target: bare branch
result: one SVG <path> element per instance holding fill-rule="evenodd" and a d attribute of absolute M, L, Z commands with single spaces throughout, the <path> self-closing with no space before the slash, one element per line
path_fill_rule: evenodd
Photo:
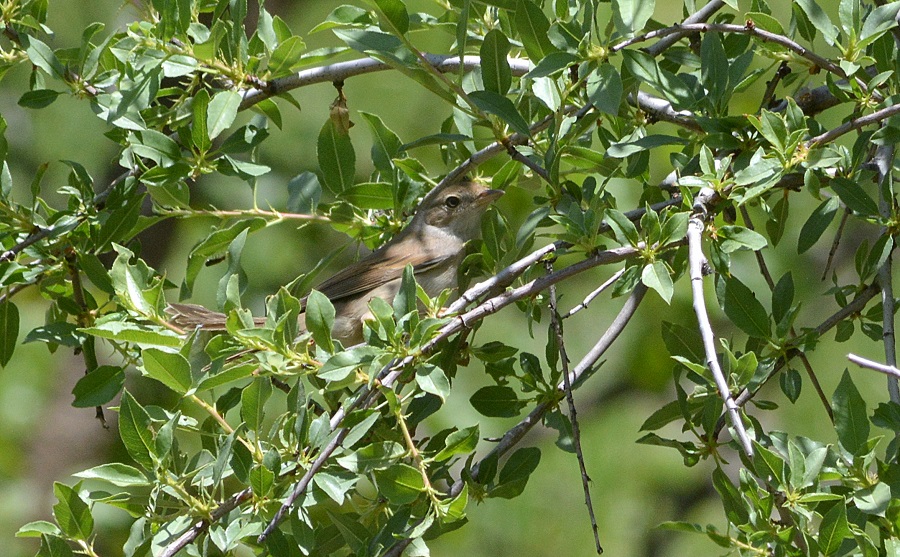
<path fill-rule="evenodd" d="M 847 357 L 850 361 L 864 368 L 871 369 L 886 374 L 890 377 L 896 379 L 900 378 L 900 369 L 892 365 L 881 364 L 877 362 L 860 357 L 850 353 Z"/>
<path fill-rule="evenodd" d="M 597 288 L 585 297 L 583 301 L 569 310 L 566 314 L 561 317 L 561 319 L 566 319 L 584 309 L 601 293 L 607 288 L 613 284 L 624 274 L 624 270 L 619 270 Z"/>
<path fill-rule="evenodd" d="M 785 47 L 808 61 L 815 66 L 826 70 L 843 78 L 848 77 L 842 68 L 833 62 L 819 55 L 796 42 L 786 36 L 764 30 L 752 24 L 743 25 L 695 23 L 686 23 L 652 31 L 621 42 L 611 47 L 610 52 L 616 52 L 638 43 L 675 34 L 682 35 L 686 32 L 713 32 L 746 34 Z M 866 85 L 861 79 L 854 79 L 863 91 L 867 91 Z"/>
<path fill-rule="evenodd" d="M 679 111 L 674 109 L 670 102 L 638 90 L 635 94 L 628 94 L 627 101 L 634 106 L 649 114 L 657 120 L 663 121 L 675 124 L 694 131 L 700 132 L 704 131 L 697 121 L 694 113 L 687 110 L 683 110 Z"/>
<path fill-rule="evenodd" d="M 753 457 L 753 448 L 740 416 L 739 406 L 735 403 L 723 373 L 719 365 L 715 347 L 715 339 L 706 308 L 703 290 L 703 268 L 705 261 L 702 251 L 701 244 L 702 233 L 705 227 L 703 221 L 696 216 L 691 218 L 688 225 L 689 265 L 694 309 L 697 317 L 708 366 L 716 382 L 720 395 L 723 399 L 727 413 L 744 452 L 749 457 Z"/>
<path fill-rule="evenodd" d="M 707 22 L 706 21 L 726 4 L 721 0 L 712 0 L 696 12 L 685 19 L 681 25 Z M 645 48 L 644 51 L 655 57 L 676 43 L 677 41 L 686 36 L 695 33 L 690 31 L 682 33 L 676 33 L 663 38 L 656 43 Z"/>
<path fill-rule="evenodd" d="M 232 496 L 227 500 L 218 506 L 211 514 L 209 519 L 200 520 L 175 540 L 165 547 L 163 551 L 159 554 L 159 557 L 173 557 L 182 549 L 194 541 L 202 534 L 208 530 L 210 524 L 219 520 L 242 503 L 250 498 L 252 494 L 252 490 L 248 487 Z"/>
<path fill-rule="evenodd" d="M 883 321 L 883 339 L 886 363 L 890 366 L 896 366 L 897 362 L 895 330 L 895 309 L 892 282 L 892 253 L 890 253 L 882 266 L 878 269 L 878 281 L 882 289 Z M 873 158 L 874 163 L 878 170 L 879 184 L 879 213 L 886 222 L 891 218 L 891 211 L 894 199 L 885 198 L 885 191 L 893 191 L 887 187 L 892 181 L 892 171 L 895 152 L 894 144 L 887 144 L 878 147 Z M 888 390 L 891 401 L 900 404 L 900 384 L 897 377 L 889 376 L 888 381 Z M 881 230 L 882 234 L 891 234 L 886 227 Z M 900 40 L 895 32 L 895 42 Z"/>
<path fill-rule="evenodd" d="M 885 107 L 870 114 L 853 119 L 840 126 L 812 138 L 806 142 L 807 148 L 813 148 L 830 142 L 840 136 L 864 126 L 874 124 L 900 113 L 900 104 Z"/>
<path fill-rule="evenodd" d="M 294 74 L 267 82 L 263 89 L 250 89 L 244 95 L 240 108 L 244 109 L 273 96 L 298 88 L 319 83 L 330 83 L 369 73 L 396 69 L 387 63 L 371 58 L 363 58 L 300 71 Z M 450 73 L 457 72 L 461 69 L 470 70 L 481 66 L 480 57 L 472 55 L 463 57 L 423 53 L 425 60 L 441 73 Z M 530 71 L 531 63 L 528 59 L 510 58 L 508 60 L 513 75 L 520 76 Z"/>

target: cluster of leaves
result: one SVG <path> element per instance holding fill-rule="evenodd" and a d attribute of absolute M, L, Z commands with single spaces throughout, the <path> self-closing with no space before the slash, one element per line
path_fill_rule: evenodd
<path fill-rule="evenodd" d="M 318 173 L 304 172 L 289 182 L 286 213 L 323 220 L 374 248 L 396 231 L 435 182 L 414 149 L 438 144 L 447 170 L 486 162 L 493 188 L 508 188 L 526 180 L 544 180 L 535 208 L 516 232 L 499 213 L 489 212 L 464 274 L 495 273 L 529 253 L 538 231 L 583 264 L 613 245 L 634 248 L 614 291 L 624 295 L 641 283 L 670 302 L 688 266 L 683 240 L 690 216 L 704 219 L 719 306 L 746 342 L 723 341 L 719 347 L 731 390 L 745 404 L 776 375 L 787 400 L 798 400 L 804 380 L 791 362 L 802 359 L 823 403 L 823 421 L 832 414 L 839 445 L 766 430 L 747 412 L 755 443 L 734 485 L 721 452 L 722 402 L 697 332 L 668 322 L 661 333 L 674 359 L 677 398 L 645 421 L 649 432 L 677 421 L 690 441 L 648 433 L 641 441 L 676 448 L 689 466 L 710 459 L 729 529 L 672 522 L 674 528 L 705 533 L 717 543 L 748 553 L 795 555 L 896 552 L 896 442 L 880 458 L 869 432 L 866 404 L 846 374 L 829 402 L 805 358 L 833 326 L 843 341 L 858 327 L 880 342 L 886 313 L 880 305 L 863 312 L 875 276 L 889 262 L 896 223 L 893 183 L 895 124 L 891 119 L 844 147 L 815 117 L 824 107 L 774 98 L 775 90 L 821 85 L 829 103 L 851 106 L 849 119 L 891 107 L 897 90 L 897 2 L 875 7 L 858 0 L 840 0 L 837 26 L 814 0 L 794 2 L 786 24 L 761 0 L 742 12 L 733 0 L 705 32 L 658 50 L 636 48 L 663 25 L 653 19 L 654 1 L 593 2 L 504 0 L 450 2 L 438 16 L 409 12 L 401 0 L 375 0 L 370 9 L 341 5 L 311 32 L 331 31 L 342 45 L 310 52 L 283 19 L 258 5 L 252 30 L 246 0 L 146 1 L 136 22 L 105 36 L 101 23 L 86 28 L 78 47 L 48 47 L 47 0 L 5 3 L 2 70 L 26 62 L 32 65 L 30 87 L 18 104 L 40 110 L 63 93 L 81 97 L 106 124 L 124 174 L 107 187 L 97 187 L 85 167 L 73 161 L 61 208 L 47 201 L 39 170 L 25 204 L 15 195 L 4 141 L 0 177 L 0 289 L 0 365 L 10 362 L 20 325 L 14 294 L 33 285 L 51 302 L 46 322 L 24 338 L 81 351 L 87 374 L 74 388 L 76 407 L 104 406 L 118 397 L 120 436 L 134 464 L 109 463 L 78 474 L 89 483 L 56 487 L 55 524 L 37 521 L 22 528 L 21 535 L 40 536 L 43 555 L 96 554 L 92 507 L 103 502 L 134 516 L 124 555 L 171 554 L 192 541 L 191 554 L 227 553 L 240 546 L 274 555 L 379 554 L 392 550 L 427 555 L 426 540 L 463 525 L 468 499 L 518 496 L 541 458 L 539 450 L 505 447 L 476 461 L 480 426 L 462 423 L 417 439 L 418 424 L 439 410 L 451 391 L 457 366 L 474 356 L 495 383 L 476 392 L 469 401 L 484 417 L 509 419 L 529 407 L 560 434 L 560 447 L 571 449 L 572 426 L 560 410 L 561 347 L 552 333 L 544 360 L 499 341 L 468 347 L 464 333 L 432 352 L 431 338 L 451 321 L 438 311 L 446 299 L 428 300 L 408 271 L 395 301 L 373 300 L 364 346 L 344 347 L 330 337 L 335 308 L 315 290 L 302 302 L 310 277 L 283 288 L 268 300 L 266 325 L 257 325 L 240 303 L 246 280 L 240 257 L 248 236 L 284 216 L 252 208 L 208 234 L 192 248 L 181 286 L 141 261 L 138 234 L 165 218 L 193 216 L 191 189 L 201 175 L 216 173 L 254 184 L 271 169 L 257 161 L 272 124 L 279 129 L 295 71 L 345 53 L 372 58 L 403 74 L 444 102 L 447 116 L 436 133 L 404 142 L 377 114 L 360 113 L 373 139 L 371 176 L 359 181 L 347 99 L 340 89 L 316 141 Z M 762 249 L 784 249 L 785 230 L 800 228 L 796 256 L 817 246 L 841 209 L 875 237 L 857 248 L 855 280 L 843 285 L 835 275 L 829 293 L 842 308 L 862 299 L 860 307 L 819 326 L 816 312 L 802 312 L 792 272 L 772 280 Z M 228 263 L 216 289 L 218 307 L 227 313 L 225 334 L 213 336 L 176 330 L 165 314 L 167 296 L 189 297 L 202 266 L 221 256 Z M 172 405 L 143 404 L 123 387 L 128 366 L 165 386 L 178 400 Z M 732 270 L 732 261 L 754 252 L 771 291 L 770 310 Z M 418 50 L 412 37 L 450 35 L 454 47 L 438 56 Z M 540 321 L 545 300 L 534 291 L 518 300 L 530 330 Z M 650 183 L 654 151 L 666 153 L 675 177 L 660 187 Z M 305 482 L 281 527 L 258 539 L 300 480 Z M 899 406 L 881 404 L 870 421 L 897 434 Z M 642 184 L 635 211 L 625 211 L 615 187 L 623 182 Z M 837 61 L 825 65 L 794 40 L 812 43 L 819 33 Z M 760 102 L 757 85 L 770 78 L 757 113 L 733 115 L 736 100 Z M 113 346 L 119 359 L 98 362 L 96 343 Z M 871 165 L 878 151 L 890 151 L 887 172 Z M 399 361 L 405 364 L 393 385 L 382 382 Z M 799 195 L 819 203 L 807 219 Z M 756 410 L 772 409 L 775 403 L 753 399 Z M 532 270 L 517 279 L 524 286 L 540 271 Z M 458 55 L 452 72 L 437 67 Z M 154 213 L 140 213 L 147 195 Z M 302 307 L 307 331 L 298 330 Z"/>

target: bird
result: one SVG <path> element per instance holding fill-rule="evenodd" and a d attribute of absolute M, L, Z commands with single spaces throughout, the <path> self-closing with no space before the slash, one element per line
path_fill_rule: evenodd
<path fill-rule="evenodd" d="M 381 247 L 322 282 L 315 288 L 330 300 L 336 312 L 331 337 L 346 347 L 363 343 L 363 322 L 373 319 L 369 306 L 370 299 L 379 298 L 391 302 L 400 289 L 403 272 L 407 265 L 411 266 L 418 283 L 430 297 L 435 297 L 444 290 L 458 288 L 458 268 L 464 257 L 466 243 L 479 237 L 482 217 L 489 206 L 503 194 L 503 190 L 491 189 L 478 181 L 463 181 L 443 188 L 426 197 L 417 209 L 409 225 Z M 221 330 L 225 328 L 225 315 L 194 304 L 171 303 L 168 308 L 174 325 L 187 329 L 202 327 L 209 330 Z M 305 318 L 301 314 L 299 326 L 305 330 Z M 256 324 L 265 324 L 265 318 L 256 318 Z M 305 309 L 305 298 L 301 304 Z"/>

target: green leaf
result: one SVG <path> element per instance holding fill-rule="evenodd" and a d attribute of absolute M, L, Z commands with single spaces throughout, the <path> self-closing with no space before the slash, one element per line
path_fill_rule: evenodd
<path fill-rule="evenodd" d="M 469 97 L 476 106 L 483 111 L 498 116 L 510 126 L 515 131 L 525 136 L 530 136 L 530 132 L 528 124 L 516 108 L 512 101 L 503 96 L 491 91 L 474 91 L 469 93 Z"/>
<path fill-rule="evenodd" d="M 636 140 L 614 144 L 610 145 L 606 152 L 607 155 L 614 158 L 624 158 L 633 154 L 663 146 L 670 145 L 682 145 L 686 144 L 686 140 L 674 136 L 652 135 L 640 138 Z"/>
<path fill-rule="evenodd" d="M 192 100 L 192 110 L 191 139 L 194 146 L 202 153 L 208 152 L 212 144 L 210 138 L 208 128 L 208 109 L 210 101 L 210 97 L 209 92 L 205 89 L 200 89 L 194 96 Z"/>
<path fill-rule="evenodd" d="M 517 399 L 514 389 L 506 386 L 498 386 L 494 385 L 481 388 L 470 397 L 470 402 L 475 409 L 483 415 L 490 417 L 514 417 L 518 415 L 526 403 Z"/>
<path fill-rule="evenodd" d="M 513 498 L 522 493 L 530 476 L 540 463 L 541 455 L 540 449 L 533 447 L 517 449 L 509 458 L 500 472 L 496 487 L 489 492 L 490 497 Z"/>
<path fill-rule="evenodd" d="M 383 182 L 367 182 L 353 185 L 341 192 L 338 196 L 359 208 L 368 210 L 370 209 L 379 210 L 392 209 L 394 206 L 394 191 L 391 184 Z"/>
<path fill-rule="evenodd" d="M 445 438 L 444 447 L 434 457 L 435 461 L 440 462 L 444 461 L 458 454 L 468 454 L 475 450 L 480 437 L 480 430 L 477 424 L 473 426 L 453 432 Z"/>
<path fill-rule="evenodd" d="M 275 477 L 272 471 L 261 465 L 256 465 L 251 470 L 249 476 L 249 483 L 254 494 L 259 497 L 264 497 L 269 494 L 274 484 Z"/>
<path fill-rule="evenodd" d="M 536 64 L 534 68 L 523 77 L 532 79 L 536 78 L 549 76 L 561 71 L 578 62 L 578 58 L 573 54 L 566 52 L 553 52 L 546 56 Z"/>
<path fill-rule="evenodd" d="M 776 323 L 780 323 L 783 318 L 791 308 L 794 298 L 794 283 L 791 271 L 789 271 L 782 276 L 773 290 L 772 297 L 772 310 L 773 318 Z"/>
<path fill-rule="evenodd" d="M 40 68 L 50 75 L 59 79 L 63 79 L 66 73 L 62 64 L 53 51 L 49 46 L 38 39 L 25 34 L 19 34 L 19 39 L 32 64 Z"/>
<path fill-rule="evenodd" d="M 39 90 L 26 91 L 19 99 L 17 104 L 25 108 L 38 109 L 44 108 L 52 104 L 61 93 L 50 89 L 37 89 Z"/>
<path fill-rule="evenodd" d="M 843 501 L 837 501 L 832 507 L 823 517 L 819 529 L 819 534 L 817 539 L 819 548 L 824 556 L 836 554 L 844 539 L 852 535 L 847 518 L 847 511 L 846 506 Z"/>
<path fill-rule="evenodd" d="M 655 8 L 656 0 L 612 0 L 613 20 L 617 31 L 625 37 L 629 37 L 642 30 L 652 15 Z"/>
<path fill-rule="evenodd" d="M 20 527 L 15 534 L 16 537 L 39 537 L 43 534 L 59 535 L 62 533 L 55 524 L 44 520 L 40 520 L 30 522 Z"/>
<path fill-rule="evenodd" d="M 65 535 L 76 540 L 87 541 L 93 533 L 94 521 L 87 504 L 78 494 L 74 488 L 55 481 L 53 489 L 58 502 L 53 507 L 53 512 L 57 523 Z"/>
<path fill-rule="evenodd" d="M 416 375 L 415 377 L 417 385 L 424 391 L 435 395 L 443 401 L 450 395 L 450 383 L 448 379 L 441 368 L 433 365 L 424 365 L 416 370 Z"/>
<path fill-rule="evenodd" d="M 133 343 L 142 346 L 153 346 L 176 347 L 181 345 L 182 339 L 178 334 L 168 329 L 160 327 L 152 327 L 131 322 L 109 321 L 90 328 L 79 329 L 79 331 L 95 336 L 121 342 Z"/>
<path fill-rule="evenodd" d="M 867 514 L 878 516 L 885 517 L 885 513 L 892 499 L 890 486 L 883 482 L 879 482 L 873 486 L 857 490 L 853 495 L 852 500 L 857 508 Z"/>
<path fill-rule="evenodd" d="M 726 278 L 723 303 L 724 312 L 735 325 L 752 337 L 767 339 L 771 331 L 769 316 L 766 310 L 756 298 L 753 292 L 735 277 Z"/>
<path fill-rule="evenodd" d="M 391 30 L 400 35 L 404 35 L 408 32 L 410 23 L 410 18 L 405 5 L 401 0 L 374 0 L 375 4 L 390 24 Z"/>
<path fill-rule="evenodd" d="M 331 334 L 335 318 L 335 311 L 334 307 L 328 298 L 323 294 L 316 290 L 312 290 L 306 300 L 306 327 L 312 334 L 313 338 L 318 345 L 330 353 L 334 353 L 334 346 Z"/>
<path fill-rule="evenodd" d="M 670 304 L 674 289 L 674 284 L 666 264 L 662 261 L 658 260 L 645 266 L 642 272 L 642 282 L 648 287 L 658 292 L 665 302 Z"/>
<path fill-rule="evenodd" d="M 354 379 L 351 376 L 354 370 L 367 363 L 372 361 L 374 352 L 372 347 L 365 345 L 348 350 L 339 352 L 328 359 L 318 371 L 317 376 L 326 381 L 335 385 L 327 385 L 327 389 L 339 388 L 345 385 L 349 379 L 351 383 Z"/>
<path fill-rule="evenodd" d="M 71 557 L 75 555 L 66 541 L 58 536 L 50 534 L 41 534 L 41 545 L 36 557 Z"/>
<path fill-rule="evenodd" d="M 898 11 L 900 11 L 900 2 L 891 2 L 887 4 L 878 6 L 873 9 L 866 18 L 859 34 L 859 42 L 863 46 L 873 41 L 883 34 L 887 31 L 897 26 Z"/>
<path fill-rule="evenodd" d="M 227 90 L 216 93 L 209 102 L 207 113 L 207 117 L 208 135 L 209 139 L 214 139 L 231 126 L 235 119 L 242 99 L 241 95 L 236 91 Z"/>
<path fill-rule="evenodd" d="M 367 473 L 373 470 L 389 468 L 407 453 L 401 444 L 393 441 L 384 441 L 365 446 L 353 452 L 337 458 L 338 464 L 354 473 Z"/>
<path fill-rule="evenodd" d="M 6 297 L 0 304 L 0 367 L 5 367 L 10 360 L 17 344 L 19 328 L 19 312 L 17 307 Z"/>
<path fill-rule="evenodd" d="M 306 46 L 301 38 L 297 36 L 292 36 L 280 43 L 272 53 L 268 61 L 267 68 L 273 78 L 280 77 L 290 73 L 293 68 L 299 63 L 304 52 Z"/>
<path fill-rule="evenodd" d="M 375 114 L 364 112 L 358 113 L 364 118 L 371 131 L 373 138 L 373 143 L 371 151 L 372 161 L 377 169 L 386 174 L 390 174 L 393 170 L 393 164 L 392 159 L 397 158 L 404 149 L 398 136 L 391 130 L 387 127 L 379 116 Z"/>
<path fill-rule="evenodd" d="M 200 382 L 196 389 L 196 392 L 202 392 L 237 381 L 251 377 L 258 368 L 258 364 L 248 363 L 229 368 L 213 375 L 208 376 Z"/>
<path fill-rule="evenodd" d="M 744 227 L 733 225 L 727 225 L 717 229 L 717 235 L 721 240 L 720 248 L 726 253 L 731 253 L 741 249 L 748 249 L 752 251 L 758 251 L 766 247 L 768 242 L 765 237 L 754 231 Z"/>
<path fill-rule="evenodd" d="M 152 484 L 144 474 L 136 468 L 122 463 L 110 463 L 94 467 L 84 471 L 74 474 L 74 476 L 85 479 L 92 479 L 104 481 L 119 487 L 126 487 L 147 486 Z"/>
<path fill-rule="evenodd" d="M 471 136 L 455 133 L 439 133 L 422 137 L 408 143 L 402 145 L 400 151 L 407 151 L 419 147 L 431 145 L 440 145 L 451 144 L 471 140 Z"/>
<path fill-rule="evenodd" d="M 701 81 L 715 107 L 718 107 L 727 100 L 730 88 L 729 83 L 729 64 L 727 56 L 718 33 L 708 33 L 703 36 L 701 46 Z"/>
<path fill-rule="evenodd" d="M 287 210 L 291 212 L 303 214 L 314 214 L 317 208 L 322 192 L 322 188 L 317 176 L 313 172 L 306 171 L 299 174 L 290 180 L 287 187 L 288 193 Z"/>
<path fill-rule="evenodd" d="M 681 325 L 664 321 L 662 324 L 662 339 L 668 351 L 671 356 L 679 356 L 693 362 L 705 362 L 705 352 L 700 334 L 697 331 L 695 327 L 691 328 L 685 327 Z"/>
<path fill-rule="evenodd" d="M 184 395 L 191 389 L 192 381 L 190 365 L 186 358 L 179 353 L 167 352 L 154 348 L 147 348 L 142 351 L 143 367 L 148 377 L 155 379 L 180 395 Z"/>
<path fill-rule="evenodd" d="M 339 128 L 330 117 L 322 127 L 318 136 L 317 145 L 317 153 L 318 161 L 324 183 L 333 193 L 338 194 L 352 185 L 355 178 L 355 152 L 349 134 Z"/>
<path fill-rule="evenodd" d="M 615 67 L 610 64 L 602 64 L 588 76 L 586 88 L 589 100 L 598 111 L 614 116 L 618 115 L 623 93 L 623 85 L 621 77 Z"/>
<path fill-rule="evenodd" d="M 510 89 L 512 77 L 510 68 L 507 58 L 510 48 L 510 43 L 506 36 L 498 29 L 492 29 L 485 36 L 480 49 L 481 69 L 482 79 L 485 89 L 504 96 Z"/>
<path fill-rule="evenodd" d="M 394 505 L 403 505 L 413 503 L 425 489 L 424 479 L 419 471 L 411 466 L 404 464 L 396 464 L 384 470 L 375 470 L 373 474 L 379 493 L 384 496 Z"/>
<path fill-rule="evenodd" d="M 792 368 L 788 368 L 781 373 L 779 383 L 782 391 L 788 399 L 793 403 L 799 398 L 802 388 L 802 378 L 799 372 Z"/>
<path fill-rule="evenodd" d="M 795 2 L 807 16 L 815 29 L 820 30 L 828 45 L 834 45 L 838 34 L 838 30 L 824 11 L 817 0 L 795 0 Z"/>
<path fill-rule="evenodd" d="M 540 6 L 529 0 L 517 0 L 514 18 L 516 26 L 527 54 L 532 62 L 537 63 L 547 55 L 557 50 L 550 41 L 549 37 L 550 23 Z"/>
<path fill-rule="evenodd" d="M 145 409 L 125 389 L 120 402 L 119 431 L 120 437 L 129 454 L 135 461 L 146 469 L 153 470 L 154 466 L 154 460 L 151 455 L 154 454 L 155 446 L 152 431 L 150 427 L 151 420 Z"/>
<path fill-rule="evenodd" d="M 798 253 L 801 254 L 811 248 L 817 242 L 834 218 L 840 206 L 840 202 L 838 196 L 833 196 L 822 202 L 813 212 L 801 229 L 798 241 Z"/>
<path fill-rule="evenodd" d="M 861 185 L 846 178 L 840 177 L 836 177 L 831 182 L 831 187 L 845 205 L 853 211 L 863 216 L 868 217 L 878 216 L 879 212 L 877 203 L 863 190 Z"/>
<path fill-rule="evenodd" d="M 72 391 L 74 398 L 73 407 L 86 408 L 100 406 L 111 401 L 123 388 L 125 377 L 124 369 L 116 366 L 104 365 L 92 370 L 79 379 Z"/>
<path fill-rule="evenodd" d="M 869 433 L 869 425 L 866 404 L 853 382 L 846 368 L 834 393 L 832 402 L 834 414 L 834 423 L 841 446 L 851 454 L 860 455 L 866 450 Z"/>
<path fill-rule="evenodd" d="M 258 377 L 241 392 L 241 417 L 249 430 L 257 432 L 258 437 L 261 433 L 260 429 L 263 425 L 263 421 L 265 416 L 265 406 L 272 392 L 272 384 L 268 378 Z"/>
<path fill-rule="evenodd" d="M 641 242 L 635 224 L 622 213 L 613 209 L 609 209 L 606 214 L 606 220 L 614 234 L 617 241 L 623 245 L 630 245 L 634 246 Z"/>

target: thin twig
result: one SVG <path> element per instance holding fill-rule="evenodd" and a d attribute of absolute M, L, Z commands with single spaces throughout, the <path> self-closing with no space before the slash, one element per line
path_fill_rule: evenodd
<path fill-rule="evenodd" d="M 812 138 L 806 142 L 806 147 L 809 149 L 828 143 L 840 136 L 867 125 L 878 123 L 896 114 L 900 114 L 900 104 L 896 104 L 876 111 L 870 114 L 853 119 L 840 126 Z"/>
<path fill-rule="evenodd" d="M 600 294 L 606 289 L 617 281 L 624 273 L 624 269 L 622 269 L 613 274 L 608 280 L 603 283 L 596 289 L 587 295 L 580 303 L 569 310 L 565 315 L 561 316 L 561 319 L 567 319 L 585 308 Z"/>
<path fill-rule="evenodd" d="M 675 34 L 682 35 L 686 32 L 712 32 L 745 34 L 756 37 L 765 41 L 774 43 L 794 52 L 814 65 L 844 78 L 848 77 L 842 68 L 830 60 L 821 56 L 783 35 L 764 30 L 751 23 L 744 25 L 695 23 L 686 23 L 648 32 L 623 41 L 611 47 L 610 52 L 617 52 L 638 43 Z M 867 91 L 866 85 L 861 79 L 854 79 L 863 91 Z"/>
<path fill-rule="evenodd" d="M 595 547 L 598 554 L 602 554 L 603 550 L 599 538 L 599 531 L 593 507 L 590 491 L 590 478 L 587 473 L 580 437 L 580 432 L 571 384 L 569 377 L 569 360 L 565 345 L 557 303 L 556 285 L 551 285 L 548 290 L 549 298 L 549 306 L 551 317 L 551 325 L 556 338 L 563 375 L 564 392 L 568 407 L 572 428 L 573 444 L 581 476 L 583 492 L 595 543 Z M 548 274 L 553 273 L 553 262 L 549 260 L 545 262 L 545 267 Z"/>
<path fill-rule="evenodd" d="M 753 457 L 753 448 L 742 421 L 739 408 L 732 396 L 727 382 L 719 365 L 715 347 L 715 339 L 706 308 L 703 289 L 703 268 L 705 260 L 701 246 L 702 233 L 705 227 L 703 222 L 699 217 L 695 216 L 690 219 L 687 232 L 689 251 L 689 263 L 691 284 L 693 296 L 693 305 L 697 318 L 706 356 L 707 364 L 713 376 L 733 427 L 744 452 L 749 457 Z"/>
<path fill-rule="evenodd" d="M 892 284 L 892 252 L 878 271 L 878 281 L 882 289 L 883 339 L 886 365 L 897 366 L 895 327 L 895 309 Z M 895 199 L 885 197 L 885 191 L 893 191 L 889 186 L 892 181 L 892 170 L 895 152 L 894 144 L 885 144 L 877 148 L 873 160 L 878 170 L 879 200 L 879 212 L 882 218 L 886 223 L 891 218 L 892 208 Z M 900 386 L 896 377 L 888 376 L 888 389 L 890 400 L 895 403 L 900 403 Z M 881 234 L 888 234 L 892 233 L 884 226 Z M 896 34 L 894 40 L 900 40 Z"/>
<path fill-rule="evenodd" d="M 790 67 L 787 61 L 783 61 L 778 68 L 770 81 L 766 83 L 766 89 L 761 100 L 760 105 L 759 112 L 772 106 L 776 88 L 783 78 L 791 72 Z"/>
<path fill-rule="evenodd" d="M 900 378 L 900 369 L 892 365 L 881 364 L 877 362 L 860 357 L 850 353 L 847 357 L 850 361 L 864 368 L 871 369 L 886 374 L 890 377 L 896 379 Z"/>
<path fill-rule="evenodd" d="M 511 158 L 519 162 L 533 171 L 537 176 L 541 177 L 545 181 L 552 184 L 552 180 L 548 171 L 533 161 L 528 157 L 524 155 L 514 146 L 511 145 L 506 149 Z"/>
<path fill-rule="evenodd" d="M 0 263 L 1 263 L 13 260 L 20 252 L 41 240 L 50 236 L 54 231 L 53 227 L 39 227 L 34 232 L 30 233 L 27 237 L 10 248 L 10 249 L 0 253 Z"/>
<path fill-rule="evenodd" d="M 161 215 L 181 218 L 192 217 L 213 217 L 222 219 L 235 218 L 250 218 L 259 217 L 276 221 L 291 220 L 311 221 L 327 223 L 332 221 L 329 217 L 323 215 L 311 214 L 302 214 L 285 212 L 281 212 L 273 210 L 267 211 L 258 209 L 240 210 L 221 210 L 211 209 L 207 210 L 193 209 L 158 208 L 156 212 Z"/>
<path fill-rule="evenodd" d="M 797 351 L 797 356 L 803 364 L 809 378 L 817 394 L 825 409 L 830 421 L 834 423 L 834 414 L 832 406 L 817 377 L 808 358 L 804 352 Z"/>
<path fill-rule="evenodd" d="M 699 10 L 685 19 L 681 24 L 692 24 L 705 22 L 726 4 L 721 0 L 711 0 Z M 686 31 L 683 33 L 676 33 L 663 38 L 654 44 L 643 49 L 647 53 L 654 57 L 660 54 L 685 36 L 695 33 L 691 31 Z"/>
<path fill-rule="evenodd" d="M 822 275 L 822 280 L 826 279 L 828 273 L 831 269 L 834 259 L 842 238 L 844 229 L 851 213 L 851 209 L 846 206 L 844 212 L 840 221 L 838 229 L 832 242 L 831 246 Z"/>

